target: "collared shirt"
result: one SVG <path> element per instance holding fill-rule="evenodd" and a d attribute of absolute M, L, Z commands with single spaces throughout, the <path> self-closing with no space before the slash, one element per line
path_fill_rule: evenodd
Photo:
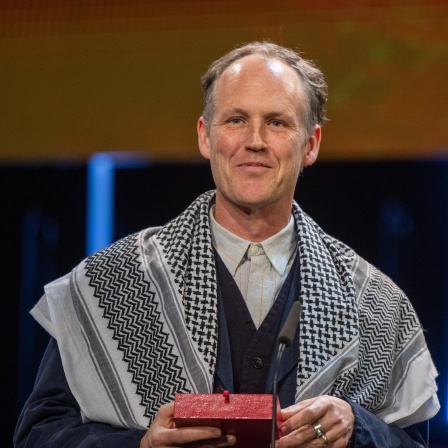
<path fill-rule="evenodd" d="M 294 259 L 297 247 L 297 237 L 294 220 L 292 216 L 288 224 L 281 231 L 260 243 L 250 242 L 232 233 L 219 224 L 213 217 L 213 207 L 210 212 L 210 220 L 213 245 L 234 279 L 247 305 L 255 325 L 258 328 L 269 311 L 288 274 Z"/>

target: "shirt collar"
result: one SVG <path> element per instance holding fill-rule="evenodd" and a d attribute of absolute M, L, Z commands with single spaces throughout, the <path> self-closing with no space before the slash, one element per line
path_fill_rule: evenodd
<path fill-rule="evenodd" d="M 268 259 L 276 271 L 281 275 L 283 275 L 290 259 L 295 253 L 297 246 L 297 234 L 295 230 L 295 222 L 292 214 L 287 226 L 274 235 L 260 243 L 255 243 L 261 245 Z M 215 220 L 213 211 L 214 207 L 210 208 L 210 218 L 212 238 L 213 244 L 225 253 L 231 260 L 232 269 L 229 269 L 232 275 L 234 276 L 238 268 L 247 257 L 247 251 L 253 243 L 234 234 L 222 226 Z"/>
<path fill-rule="evenodd" d="M 283 275 L 291 258 L 295 254 L 297 247 L 297 234 L 295 230 L 295 222 L 293 216 L 291 215 L 290 219 L 286 227 L 285 227 L 277 233 L 261 243 L 268 258 L 273 266 L 280 275 Z"/>

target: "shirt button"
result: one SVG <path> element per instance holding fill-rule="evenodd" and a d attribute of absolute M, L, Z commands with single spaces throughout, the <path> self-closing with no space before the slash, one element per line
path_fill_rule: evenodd
<path fill-rule="evenodd" d="M 259 357 L 254 357 L 252 360 L 252 364 L 254 368 L 259 369 L 263 367 L 264 365 L 264 364 L 263 360 Z"/>
<path fill-rule="evenodd" d="M 252 245 L 250 248 L 250 250 L 251 254 L 256 255 L 259 251 L 259 246 L 257 245 Z"/>

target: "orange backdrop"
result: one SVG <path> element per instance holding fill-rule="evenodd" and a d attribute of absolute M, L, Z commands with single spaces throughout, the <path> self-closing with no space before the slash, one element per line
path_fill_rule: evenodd
<path fill-rule="evenodd" d="M 144 151 L 156 161 L 198 161 L 195 122 L 203 109 L 199 79 L 209 63 L 236 44 L 256 39 L 270 39 L 278 43 L 299 48 L 307 58 L 315 59 L 326 75 L 330 90 L 328 114 L 331 121 L 325 125 L 321 159 L 369 159 L 431 157 L 444 155 L 448 149 L 448 3 L 443 0 L 370 1 L 262 0 L 157 0 L 93 0 L 88 2 L 51 0 L 5 0 L 0 3 L 0 162 L 83 160 L 96 151 Z"/>

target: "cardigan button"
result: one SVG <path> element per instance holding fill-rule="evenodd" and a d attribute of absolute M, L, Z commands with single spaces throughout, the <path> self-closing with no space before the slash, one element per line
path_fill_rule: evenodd
<path fill-rule="evenodd" d="M 264 365 L 264 364 L 263 360 L 259 357 L 254 357 L 252 360 L 252 364 L 254 368 L 259 369 L 263 367 Z"/>

